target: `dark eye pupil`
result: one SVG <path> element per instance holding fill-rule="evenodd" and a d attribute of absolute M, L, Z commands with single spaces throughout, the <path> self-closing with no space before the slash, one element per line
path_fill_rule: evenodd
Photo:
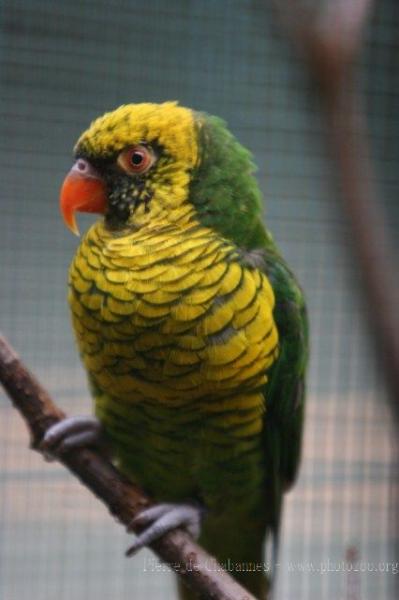
<path fill-rule="evenodd" d="M 144 158 L 143 154 L 139 153 L 140 152 L 136 152 L 132 154 L 131 161 L 134 166 L 138 166 L 139 165 L 143 162 Z"/>

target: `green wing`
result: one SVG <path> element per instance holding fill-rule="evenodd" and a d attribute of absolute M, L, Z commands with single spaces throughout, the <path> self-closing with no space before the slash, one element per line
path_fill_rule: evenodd
<path fill-rule="evenodd" d="M 270 511 L 270 521 L 276 535 L 278 532 L 283 493 L 294 483 L 300 462 L 305 398 L 305 374 L 308 356 L 308 327 L 305 303 L 302 292 L 294 276 L 277 250 L 269 248 L 265 252 L 265 271 L 274 290 L 276 301 L 274 315 L 279 333 L 280 345 L 280 353 L 278 359 L 271 369 L 265 392 L 266 406 L 264 436 L 265 454 L 265 461 L 267 473 L 267 484 L 271 494 Z"/>

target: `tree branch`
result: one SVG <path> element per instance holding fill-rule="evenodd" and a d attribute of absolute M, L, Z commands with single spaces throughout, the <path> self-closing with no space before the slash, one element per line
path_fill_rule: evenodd
<path fill-rule="evenodd" d="M 361 51 L 364 31 L 373 6 L 373 0 L 334 0 L 318 11 L 298 1 L 294 3 L 284 0 L 271 0 L 288 34 L 304 57 L 320 94 L 326 119 L 326 132 L 335 164 L 343 212 L 350 228 L 352 246 L 357 259 L 362 279 L 369 319 L 381 368 L 385 375 L 393 413 L 399 421 L 399 314 L 397 307 L 399 296 L 395 265 L 393 260 L 394 252 L 383 215 L 383 205 L 378 196 L 375 184 L 375 176 L 361 94 L 356 79 L 356 61 Z"/>
<path fill-rule="evenodd" d="M 209 555 L 182 530 L 176 529 L 149 546 L 162 561 L 169 565 L 189 587 L 196 591 L 201 598 L 220 600 L 255 600 L 255 598 L 234 580 L 219 566 L 215 559 Z M 72 450 L 58 460 L 68 469 L 107 506 L 113 516 L 128 528 L 134 517 L 146 506 L 152 503 L 137 486 L 130 482 L 104 457 L 100 453 L 90 449 Z M 7 341 L 0 334 L 0 380 L 16 409 L 21 413 L 27 424 L 31 437 L 31 447 L 40 452 L 40 444 L 48 428 L 65 417 L 64 413 L 55 405 L 46 391 L 24 365 Z"/>

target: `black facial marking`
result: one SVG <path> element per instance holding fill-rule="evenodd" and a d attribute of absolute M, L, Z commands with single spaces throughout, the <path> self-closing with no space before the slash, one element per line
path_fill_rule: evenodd
<path fill-rule="evenodd" d="M 131 215 L 136 211 L 140 204 L 144 204 L 144 209 L 147 214 L 150 209 L 149 204 L 152 197 L 153 193 L 149 188 L 148 182 L 145 178 L 133 177 L 123 174 L 116 174 L 114 170 L 105 175 L 110 191 L 109 195 L 108 208 L 105 217 L 108 228 L 117 229 L 126 225 Z"/>
<path fill-rule="evenodd" d="M 146 213 L 148 213 L 150 209 L 149 204 L 153 194 L 149 192 L 148 191 L 142 199 L 143 204 L 144 202 L 144 209 Z"/>
<path fill-rule="evenodd" d="M 151 148 L 156 158 L 149 171 L 142 174 L 131 175 L 123 172 L 117 163 L 118 156 L 123 149 L 116 149 L 111 145 L 99 155 L 95 145 L 87 140 L 83 140 L 75 151 L 75 159 L 82 158 L 88 161 L 100 174 L 106 182 L 108 189 L 108 205 L 105 217 L 105 221 L 108 228 L 116 230 L 125 227 L 131 217 L 142 203 L 146 214 L 150 211 L 150 203 L 154 194 L 152 177 L 155 170 L 163 169 L 173 160 L 165 152 L 163 147 L 154 140 L 140 142 L 140 144 Z M 166 175 L 157 181 L 171 185 L 170 176 Z M 133 163 L 138 165 L 141 158 L 138 154 Z M 143 140 L 147 139 L 146 131 L 144 132 Z M 116 127 L 108 126 L 109 132 Z"/>

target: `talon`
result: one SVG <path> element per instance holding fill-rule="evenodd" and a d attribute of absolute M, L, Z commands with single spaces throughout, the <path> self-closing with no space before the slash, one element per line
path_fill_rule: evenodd
<path fill-rule="evenodd" d="M 152 506 L 144 510 L 134 518 L 127 530 L 131 530 L 133 526 L 147 526 L 145 530 L 138 535 L 135 541 L 132 545 L 126 552 L 126 556 L 130 557 L 142 548 L 158 539 L 168 532 L 179 527 L 184 527 L 194 539 L 198 538 L 200 532 L 203 510 L 192 505 L 178 504 L 169 504 L 165 503 Z"/>
<path fill-rule="evenodd" d="M 51 460 L 54 455 L 61 455 L 75 448 L 83 447 L 101 442 L 102 427 L 100 423 L 94 416 L 75 416 L 66 418 L 49 428 L 43 438 L 40 447 L 44 454 L 46 460 Z"/>
<path fill-rule="evenodd" d="M 175 505 L 168 504 L 158 504 L 147 509 L 141 511 L 133 520 L 130 526 L 129 525 L 129 530 L 133 530 L 133 526 L 145 526 L 158 519 L 171 510 Z"/>

